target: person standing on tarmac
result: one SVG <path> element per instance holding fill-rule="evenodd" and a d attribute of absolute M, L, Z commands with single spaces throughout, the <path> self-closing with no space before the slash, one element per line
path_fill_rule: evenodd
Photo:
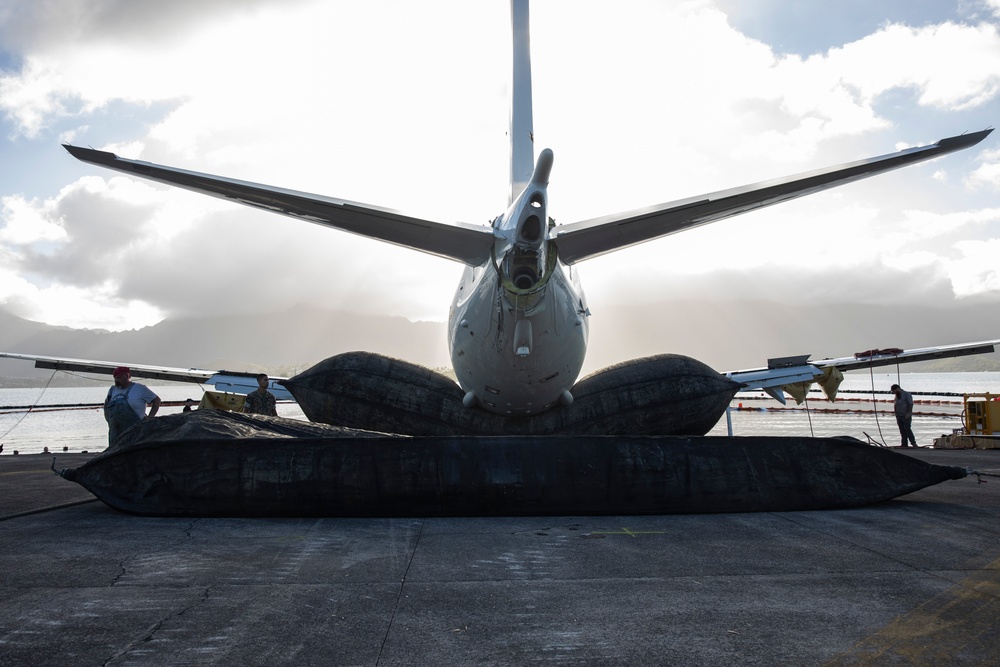
<path fill-rule="evenodd" d="M 104 404 L 104 414 L 109 426 L 109 445 L 114 443 L 118 436 L 136 423 L 144 419 L 154 417 L 157 413 L 161 403 L 161 399 L 145 385 L 131 382 L 129 367 L 118 367 L 113 371 L 114 385 L 110 388 Z M 148 416 L 146 412 L 147 404 L 151 406 Z"/>
<path fill-rule="evenodd" d="M 893 384 L 889 389 L 895 396 L 894 407 L 894 411 L 901 438 L 901 447 L 907 447 L 909 441 L 913 447 L 917 447 L 914 435 L 912 429 L 913 398 L 911 393 L 904 390 L 897 384 Z"/>
<path fill-rule="evenodd" d="M 271 416 L 277 416 L 276 407 L 276 400 L 274 395 L 267 391 L 269 379 L 266 374 L 262 373 L 256 376 L 258 383 L 258 389 L 247 395 L 245 401 L 243 411 L 245 413 L 259 414 Z"/>

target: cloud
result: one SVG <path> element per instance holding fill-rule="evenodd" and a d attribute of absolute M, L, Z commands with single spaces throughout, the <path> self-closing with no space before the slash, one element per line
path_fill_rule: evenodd
<path fill-rule="evenodd" d="M 19 3 L 0 20 L 0 41 L 23 56 L 16 70 L 0 73 L 0 103 L 15 142 L 32 145 L 69 139 L 135 158 L 384 206 L 445 222 L 487 223 L 506 204 L 508 23 L 506 2 L 369 3 L 194 1 L 152 3 L 98 1 Z M 1000 40 L 992 24 L 947 23 L 913 28 L 890 22 L 864 38 L 806 58 L 782 54 L 734 29 L 713 2 L 536 3 L 532 8 L 536 146 L 554 148 L 556 157 L 550 194 L 553 216 L 565 223 L 885 152 L 897 141 L 925 142 L 946 120 L 960 124 L 997 100 Z M 56 304 L 44 291 L 59 290 L 108 322 L 115 303 L 145 318 L 215 312 L 278 311 L 297 301 L 441 320 L 461 267 L 438 258 L 73 164 L 72 178 L 52 182 L 47 200 L 5 195 L 0 250 L 16 269 L 3 296 Z M 855 186 L 634 248 L 580 266 L 592 299 L 651 298 L 660 290 L 684 290 L 694 277 L 704 278 L 704 290 L 768 292 L 790 299 L 842 296 L 919 301 L 920 288 L 941 298 L 980 293 L 992 284 L 975 245 L 999 236 L 981 198 L 1000 185 L 995 153 L 973 170 L 960 156 L 871 186 Z M 885 98 L 898 89 L 913 94 L 912 122 L 902 123 Z M 885 280 L 885 289 L 871 290 L 860 278 Z M 63 323 L 52 304 L 35 309 Z M 964 260 L 968 275 L 952 268 Z"/>
<path fill-rule="evenodd" d="M 458 265 L 429 257 L 414 261 L 409 250 L 394 248 L 395 260 L 414 268 L 411 284 L 399 286 L 396 276 L 383 270 L 383 255 L 369 256 L 379 242 L 335 232 L 295 220 L 220 204 L 206 210 L 198 196 L 121 177 L 84 177 L 49 200 L 29 202 L 15 197 L 4 203 L 4 227 L 0 229 L 0 248 L 8 260 L 6 265 L 33 278 L 27 281 L 12 272 L 0 286 L 0 302 L 19 305 L 13 311 L 23 316 L 55 318 L 76 324 L 93 315 L 96 327 L 130 328 L 127 312 L 116 318 L 105 312 L 116 307 L 131 313 L 139 323 L 150 324 L 166 316 L 189 316 L 205 313 L 269 312 L 284 309 L 290 302 L 350 304 L 358 312 L 392 312 L 408 309 L 424 319 L 443 319 L 444 295 L 461 273 Z M 74 303 L 88 314 L 69 321 L 58 312 Z M 448 287 L 428 291 L 424 280 Z M 38 299 L 42 303 L 32 309 L 30 300 Z M 87 290 L 94 290 L 93 299 L 86 298 Z"/>
<path fill-rule="evenodd" d="M 13 247 L 22 246 L 39 242 L 62 240 L 66 238 L 65 229 L 59 225 L 51 221 L 52 213 L 40 210 L 31 202 L 18 195 L 3 197 L 0 201 L 2 205 L 2 218 L 5 224 L 0 230 L 0 244 Z"/>
<path fill-rule="evenodd" d="M 855 89 L 864 104 L 869 105 L 880 95 L 895 88 L 912 87 L 918 91 L 918 104 L 942 109 L 959 110 L 979 106 L 996 98 L 1000 90 L 1000 38 L 996 25 L 984 22 L 974 26 L 950 23 L 917 28 L 901 25 L 888 25 L 873 35 L 831 51 L 826 58 L 831 71 L 841 74 L 844 85 Z"/>
<path fill-rule="evenodd" d="M 4 199 L 3 226 L 0 230 L 0 302 L 8 311 L 27 319 L 58 323 L 65 326 L 119 330 L 153 324 L 163 318 L 157 307 L 148 303 L 124 299 L 119 295 L 120 285 L 115 279 L 122 256 L 130 244 L 140 237 L 141 226 L 135 223 L 152 209 L 123 202 L 106 189 L 103 180 L 91 177 L 65 188 L 57 197 L 42 201 L 11 197 Z"/>
<path fill-rule="evenodd" d="M 55 49 L 66 44 L 100 44 L 112 41 L 125 42 L 133 46 L 159 47 L 168 42 L 178 33 L 218 22 L 223 16 L 235 14 L 250 15 L 272 3 L 268 0 L 175 0 L 169 3 L 139 2 L 132 0 L 91 0 L 81 3 L 70 0 L 11 0 L 5 3 L 0 19 L 0 39 L 7 49 L 20 52 Z M 286 0 L 289 6 L 303 4 L 302 0 Z"/>
<path fill-rule="evenodd" d="M 21 264 L 28 273 L 45 276 L 50 280 L 83 288 L 101 285 L 114 275 L 122 258 L 131 249 L 142 244 L 155 207 L 150 204 L 137 204 L 123 197 L 101 179 L 91 176 L 63 190 L 55 201 L 45 202 L 34 209 L 38 216 L 47 216 L 49 224 L 60 226 L 65 234 L 58 243 L 48 244 L 43 248 L 32 247 L 24 253 Z M 136 190 L 130 182 L 125 189 Z"/>
<path fill-rule="evenodd" d="M 982 164 L 969 174 L 967 178 L 967 182 L 970 187 L 974 189 L 988 189 L 996 191 L 1000 191 L 1000 150 L 987 150 L 982 152 L 979 158 Z"/>
<path fill-rule="evenodd" d="M 997 260 L 1000 255 L 1000 239 L 994 238 L 980 241 L 959 241 L 956 245 L 956 249 L 962 253 L 962 260 L 951 265 L 951 279 L 956 295 L 962 297 L 980 294 L 990 291 L 1000 292 L 1000 271 Z"/>
<path fill-rule="evenodd" d="M 142 302 L 124 300 L 116 295 L 117 288 L 113 285 L 102 285 L 96 289 L 92 287 L 84 289 L 63 285 L 55 285 L 41 288 L 0 269 L 0 303 L 8 312 L 28 320 L 44 322 L 57 322 L 62 326 L 85 329 L 102 329 L 112 331 L 121 331 L 153 325 L 163 319 L 163 314 L 156 308 Z"/>
<path fill-rule="evenodd" d="M 818 146 L 821 141 L 888 128 L 892 122 L 877 112 L 876 107 L 881 96 L 894 89 L 909 88 L 916 89 L 918 104 L 955 111 L 979 106 L 996 99 L 1000 90 L 1000 37 L 995 26 L 987 24 L 975 26 L 949 24 L 918 29 L 897 25 L 889 25 L 865 38 L 808 58 L 792 55 L 777 58 L 773 66 L 751 78 L 754 91 L 746 91 L 746 96 L 768 99 L 789 119 L 798 119 L 782 129 L 763 130 L 742 143 L 734 153 L 739 156 L 802 155 L 803 146 Z"/>
<path fill-rule="evenodd" d="M 951 304 L 957 299 L 980 297 L 996 300 L 1000 294 L 988 277 L 995 263 L 987 250 L 1000 235 L 1000 209 L 993 208 L 941 213 L 918 209 L 900 211 L 858 205 L 842 192 L 833 191 L 711 225 L 663 240 L 632 247 L 613 256 L 600 257 L 580 264 L 594 313 L 617 303 L 651 304 L 659 300 L 690 297 L 706 301 L 764 299 L 802 305 L 831 302 L 905 305 L 916 307 Z"/>

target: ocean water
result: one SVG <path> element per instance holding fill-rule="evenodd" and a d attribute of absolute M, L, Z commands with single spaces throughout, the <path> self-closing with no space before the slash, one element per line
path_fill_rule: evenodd
<path fill-rule="evenodd" d="M 96 452 L 107 448 L 108 432 L 102 408 L 109 387 L 89 387 L 34 389 L 0 389 L 0 441 L 3 445 L 2 455 L 40 453 L 47 447 L 50 452 Z M 148 384 L 150 388 L 165 402 L 179 402 L 177 406 L 161 405 L 158 415 L 181 413 L 186 397 L 199 401 L 204 389 L 198 385 L 164 385 Z M 295 419 L 306 420 L 299 405 L 292 402 L 278 402 L 277 409 L 279 416 Z M 24 406 L 35 406 L 29 412 Z M 206 391 L 215 387 L 204 387 Z"/>
<path fill-rule="evenodd" d="M 899 435 L 892 412 L 892 395 L 885 392 L 895 382 L 915 394 L 914 431 L 919 445 L 930 446 L 935 438 L 962 428 L 962 393 L 990 393 L 1000 396 L 1000 373 L 877 373 L 873 375 L 855 372 L 847 375 L 836 402 L 830 404 L 821 393 L 812 392 L 806 405 L 798 406 L 791 400 L 784 406 L 759 392 L 740 393 L 732 402 L 730 415 L 734 435 L 816 436 L 821 437 L 846 435 L 891 445 L 898 445 Z M 107 428 L 101 407 L 107 387 L 86 388 L 0 389 L 0 441 L 3 445 L 2 455 L 43 453 L 44 448 L 55 454 L 62 452 L 102 451 L 107 445 Z M 181 403 L 188 397 L 199 399 L 202 389 L 194 385 L 149 385 L 164 401 Z M 305 420 L 298 404 L 278 403 L 279 416 Z M 724 435 L 728 432 L 725 415 L 709 434 Z M 160 407 L 162 415 L 180 412 L 182 405 Z"/>
<path fill-rule="evenodd" d="M 847 435 L 866 441 L 893 446 L 901 443 L 893 412 L 893 395 L 887 392 L 890 386 L 896 384 L 913 393 L 915 402 L 912 426 L 918 445 L 931 446 L 935 438 L 963 428 L 963 394 L 989 393 L 1000 396 L 1000 372 L 958 373 L 881 373 L 853 372 L 846 374 L 835 402 L 829 402 L 821 391 L 810 392 L 807 404 L 798 405 L 790 398 L 785 406 L 759 392 L 740 392 L 732 402 L 730 413 L 733 435 L 772 435 L 830 437 Z M 725 415 L 709 434 L 724 435 L 728 432 Z"/>

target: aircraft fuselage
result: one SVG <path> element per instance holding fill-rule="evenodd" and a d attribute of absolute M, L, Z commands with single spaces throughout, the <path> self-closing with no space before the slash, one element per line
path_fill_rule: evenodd
<path fill-rule="evenodd" d="M 529 183 L 504 214 L 493 222 L 495 241 L 492 257 L 479 266 L 466 267 L 449 311 L 449 348 L 457 380 L 465 392 L 466 406 L 476 405 L 502 415 L 529 415 L 572 400 L 569 390 L 579 375 L 585 356 L 588 337 L 588 309 L 575 269 L 559 262 L 555 245 L 548 236 L 553 226 L 547 216 L 546 189 L 553 159 L 551 150 L 541 152 Z"/>
<path fill-rule="evenodd" d="M 472 405 L 471 391 L 477 405 L 489 411 L 507 415 L 533 414 L 569 400 L 569 389 L 578 377 L 585 357 L 588 334 L 587 310 L 583 294 L 576 279 L 576 271 L 557 262 L 545 284 L 535 291 L 513 291 L 504 287 L 505 279 L 493 263 L 465 270 L 450 311 L 449 324 L 449 346 L 453 367 L 460 385 L 467 393 L 467 405 Z"/>

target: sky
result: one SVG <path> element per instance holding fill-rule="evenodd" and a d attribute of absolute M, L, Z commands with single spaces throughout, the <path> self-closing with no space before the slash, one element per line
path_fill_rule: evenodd
<path fill-rule="evenodd" d="M 117 174 L 78 162 L 61 149 L 64 142 L 112 151 L 121 156 L 373 204 L 444 222 L 487 223 L 506 208 L 510 22 L 507 1 L 310 0 L 0 0 L 0 307 L 23 318 L 67 327 L 127 330 L 173 318 L 220 314 L 281 312 L 297 303 L 443 322 L 462 267 L 455 262 Z M 1000 0 L 800 0 L 792 4 L 775 0 L 537 0 L 531 7 L 535 147 L 554 150 L 548 209 L 558 224 L 573 222 L 867 157 L 994 126 L 1000 119 Z M 579 266 L 592 313 L 631 302 L 641 307 L 678 295 L 703 301 L 763 298 L 785 304 L 1000 305 L 1000 132 L 971 150 L 583 262 Z"/>

